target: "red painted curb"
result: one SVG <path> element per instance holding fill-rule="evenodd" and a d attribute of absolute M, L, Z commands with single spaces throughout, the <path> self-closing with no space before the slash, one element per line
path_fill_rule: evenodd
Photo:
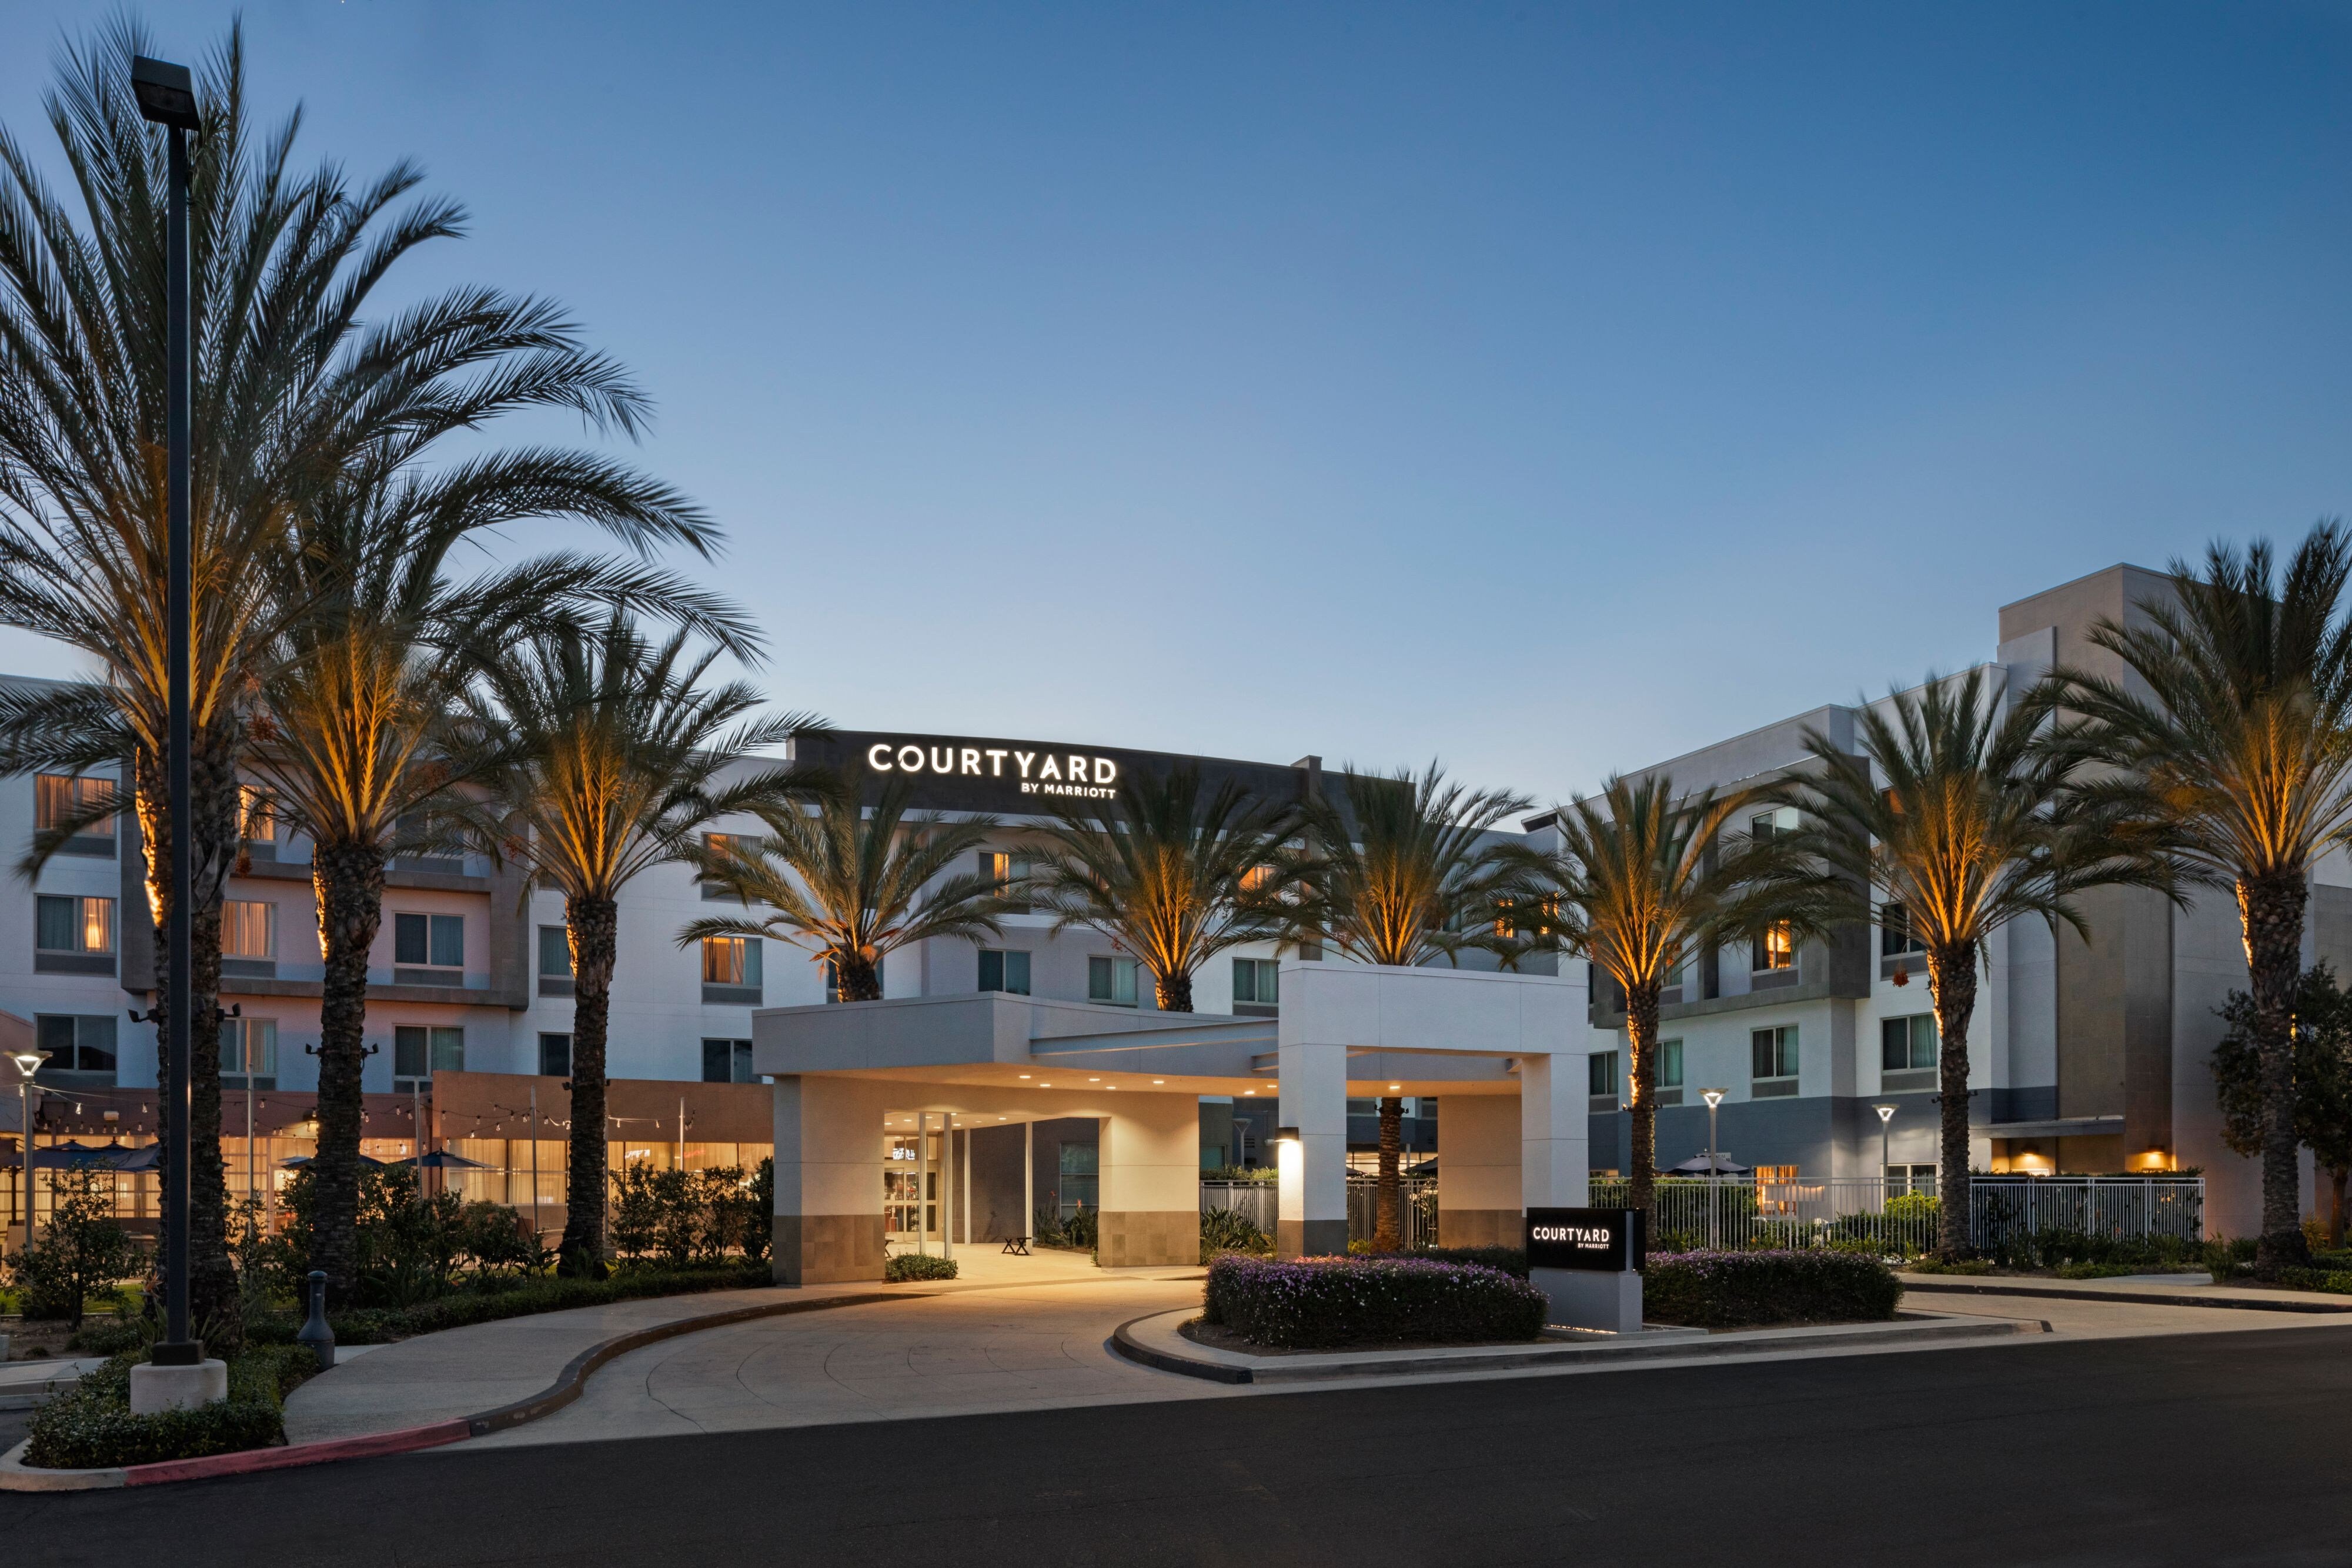
<path fill-rule="evenodd" d="M 227 1453 L 184 1460 L 158 1462 L 124 1468 L 123 1486 L 133 1487 L 296 1467 L 342 1459 L 406 1452 L 463 1440 L 472 1435 L 467 1420 L 457 1418 L 427 1425 L 347 1438 Z"/>

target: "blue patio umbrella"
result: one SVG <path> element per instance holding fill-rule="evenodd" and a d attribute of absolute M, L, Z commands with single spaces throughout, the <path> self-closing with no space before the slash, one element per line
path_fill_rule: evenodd
<path fill-rule="evenodd" d="M 423 1156 L 421 1160 L 404 1159 L 391 1163 L 404 1167 L 421 1166 L 427 1169 L 487 1169 L 491 1167 L 446 1150 L 437 1150 Z"/>
<path fill-rule="evenodd" d="M 296 1155 L 278 1162 L 280 1169 L 298 1169 L 306 1167 L 312 1163 L 313 1156 Z M 355 1157 L 360 1166 L 366 1168 L 384 1168 L 388 1163 L 404 1164 L 407 1162 L 383 1162 L 359 1153 Z"/>

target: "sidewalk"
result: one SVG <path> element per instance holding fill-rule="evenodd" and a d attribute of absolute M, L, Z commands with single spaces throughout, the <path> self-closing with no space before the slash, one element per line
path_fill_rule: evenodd
<path fill-rule="evenodd" d="M 865 1281 L 791 1289 L 776 1287 L 658 1298 L 511 1319 L 426 1335 L 378 1347 L 304 1383 L 287 1401 L 286 1426 L 289 1444 L 340 1439 L 478 1416 L 538 1396 L 554 1386 L 576 1360 L 618 1336 L 743 1309 L 817 1310 L 837 1301 L 924 1297 L 1021 1286 L 1073 1285 L 1132 1277 L 1198 1278 L 1200 1270 L 1104 1270 L 1083 1255 L 1041 1251 L 1030 1258 L 1010 1258 L 976 1247 L 961 1250 L 959 1280 L 894 1284 Z"/>
<path fill-rule="evenodd" d="M 2228 1309 L 2307 1315 L 2352 1314 L 2352 1296 L 2213 1283 L 2209 1275 L 2141 1275 L 2079 1281 L 2011 1276 L 1897 1273 L 1906 1291 L 1923 1295 L 1999 1296 Z"/>

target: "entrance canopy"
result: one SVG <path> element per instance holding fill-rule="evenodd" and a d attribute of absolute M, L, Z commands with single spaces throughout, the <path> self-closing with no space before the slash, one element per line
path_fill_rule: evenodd
<path fill-rule="evenodd" d="M 1587 1173 L 1585 1059 L 1591 1036 L 1582 979 L 1288 960 L 1282 966 L 1278 1018 L 1171 1014 L 997 992 L 761 1010 L 754 1015 L 753 1071 L 775 1080 L 778 1277 L 782 1283 L 877 1277 L 881 1267 L 882 1136 L 925 1112 L 950 1114 L 968 1126 L 1087 1116 L 1102 1122 L 1100 1222 L 1105 1263 L 1186 1263 L 1197 1259 L 1198 1100 L 1205 1094 L 1280 1103 L 1281 1213 L 1276 1247 L 1286 1255 L 1346 1249 L 1346 1103 L 1349 1098 L 1407 1093 L 1441 1100 L 1442 1206 L 1486 1215 L 1460 1232 L 1514 1230 L 1525 1205 L 1582 1204 Z"/>

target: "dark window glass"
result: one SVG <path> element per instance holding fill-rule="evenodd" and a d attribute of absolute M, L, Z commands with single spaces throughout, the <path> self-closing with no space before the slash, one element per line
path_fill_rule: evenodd
<path fill-rule="evenodd" d="M 394 959 L 396 964 L 405 966 L 425 966 L 430 963 L 430 920 L 425 915 L 403 913 L 394 915 Z"/>
<path fill-rule="evenodd" d="M 543 925 L 539 928 L 538 974 L 552 977 L 568 977 L 572 976 L 572 959 L 568 941 L 568 927 L 561 925 Z"/>
<path fill-rule="evenodd" d="M 568 1033 L 541 1033 L 539 1037 L 539 1071 L 541 1075 L 554 1077 L 569 1077 L 571 1071 L 571 1056 L 572 1038 Z"/>
<path fill-rule="evenodd" d="M 430 1030 L 422 1027 L 402 1026 L 394 1029 L 394 1077 L 398 1080 L 422 1079 L 429 1075 Z"/>
<path fill-rule="evenodd" d="M 702 1081 L 708 1082 L 728 1082 L 732 1081 L 733 1040 L 725 1039 L 703 1039 L 701 1042 L 702 1055 Z"/>
<path fill-rule="evenodd" d="M 1014 950 L 982 950 L 979 956 L 979 990 L 1024 995 L 1031 994 L 1031 956 L 1028 952 Z"/>
<path fill-rule="evenodd" d="M 1616 1053 L 1612 1051 L 1593 1052 L 1589 1058 L 1589 1092 L 1596 1096 L 1614 1095 L 1615 1092 L 1615 1073 Z"/>
<path fill-rule="evenodd" d="M 435 915 L 431 918 L 431 964 L 436 967 L 462 967 L 465 961 L 464 916 Z"/>

